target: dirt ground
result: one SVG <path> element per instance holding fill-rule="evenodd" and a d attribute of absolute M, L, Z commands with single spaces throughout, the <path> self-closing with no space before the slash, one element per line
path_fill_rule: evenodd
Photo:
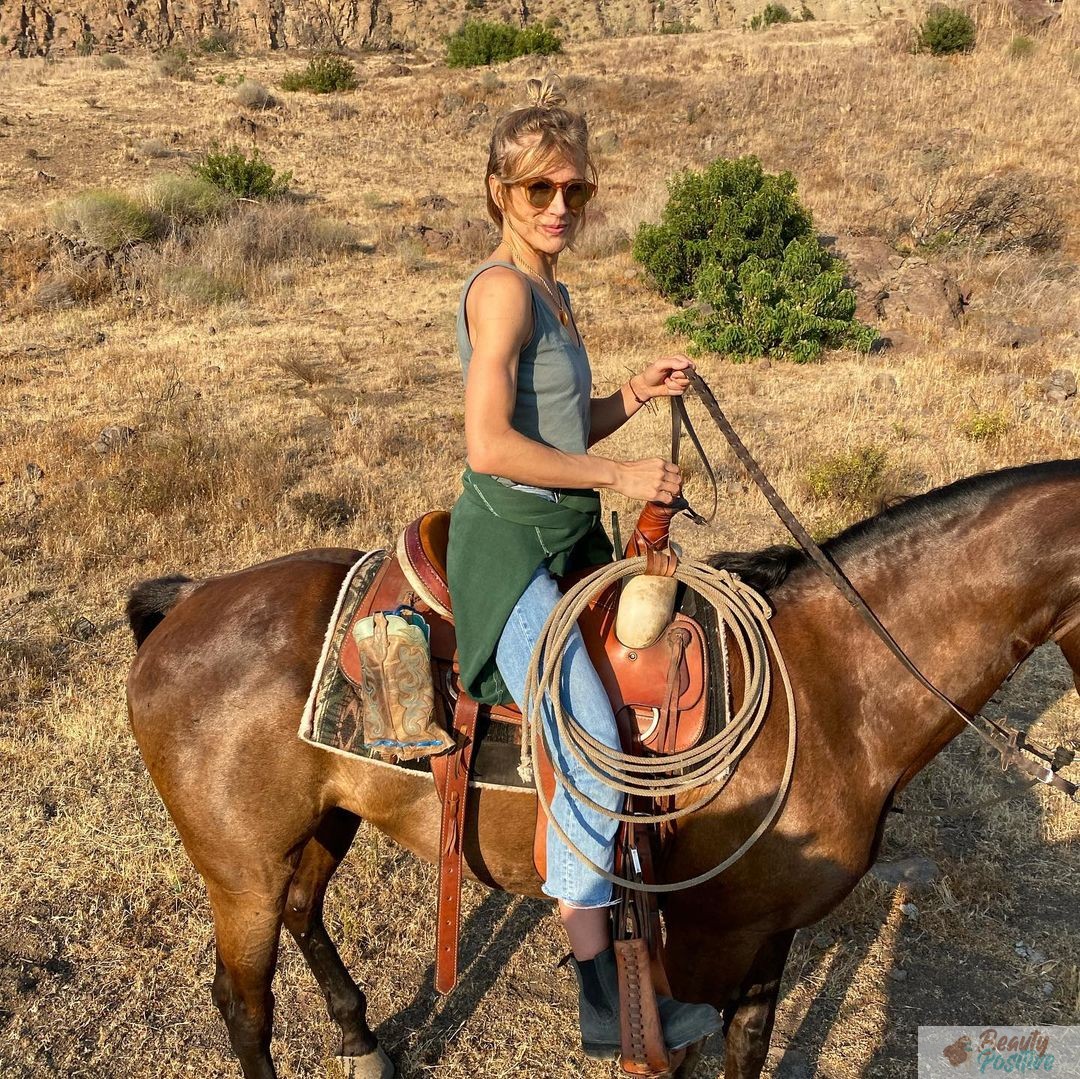
<path fill-rule="evenodd" d="M 450 72 L 431 54 L 356 57 L 361 89 L 333 100 L 274 90 L 294 56 L 197 57 L 192 82 L 161 78 L 148 56 L 107 71 L 94 58 L 0 64 L 0 225 L 28 252 L 56 204 L 89 187 L 134 191 L 159 172 L 183 173 L 214 141 L 257 146 L 275 167 L 293 170 L 299 208 L 352 230 L 344 250 L 286 253 L 244 275 L 241 294 L 215 303 L 170 286 L 164 260 L 153 287 L 53 307 L 41 301 L 42 270 L 9 258 L 0 314 L 0 1042 L 0 1077 L 228 1077 L 240 1074 L 209 996 L 214 944 L 206 897 L 142 764 L 126 723 L 122 685 L 134 651 L 122 610 L 131 582 L 169 572 L 210 575 L 311 545 L 382 546 L 420 510 L 453 503 L 463 458 L 461 382 L 452 329 L 462 280 L 493 246 L 483 229 L 482 173 L 492 118 L 521 97 L 526 76 L 555 66 L 596 135 L 602 185 L 589 238 L 560 263 L 602 393 L 662 353 L 684 348 L 662 329 L 668 306 L 645 285 L 627 248 L 638 221 L 657 219 L 670 173 L 724 156 L 754 152 L 769 170 L 791 169 L 821 233 L 875 235 L 910 250 L 905 224 L 925 206 L 928 168 L 958 183 L 966 176 L 1030 175 L 1057 208 L 1064 235 L 1057 251 L 982 253 L 961 247 L 926 255 L 960 281 L 984 319 L 956 326 L 909 320 L 910 349 L 866 356 L 840 352 L 809 366 L 700 361 L 731 417 L 793 508 L 821 535 L 860 513 L 807 487 L 807 465 L 858 445 L 888 451 L 887 493 L 921 491 L 991 467 L 1076 455 L 1077 400 L 1047 401 L 1038 386 L 1053 370 L 1080 368 L 1078 127 L 1080 88 L 1075 20 L 1045 34 L 1022 60 L 1009 51 L 1017 29 L 988 16 L 976 52 L 952 61 L 907 53 L 897 24 L 801 24 L 754 35 L 734 31 L 582 42 L 548 64 L 525 58 L 487 72 Z M 881 860 L 921 855 L 937 863 L 935 879 L 919 888 L 866 878 L 834 914 L 796 937 L 766 1075 L 834 1079 L 913 1077 L 920 1023 L 1080 1023 L 1077 809 L 1042 790 L 968 818 L 893 821 Z M 327 922 L 348 966 L 369 992 L 371 1021 L 405 1078 L 613 1076 L 574 1050 L 572 976 L 555 965 L 565 945 L 546 905 L 467 887 L 460 987 L 445 1000 L 432 992 L 433 870 L 365 827 L 330 891 Z M 279 961 L 274 1052 L 281 1077 L 334 1075 L 335 1036 L 318 989 L 290 941 Z M 992 705 L 1055 742 L 1080 740 L 1080 704 L 1059 652 L 1041 650 Z M 692 554 L 780 542 L 782 531 L 715 437 L 706 444 L 723 466 L 724 503 L 712 528 L 680 537 Z M 999 790 L 996 767 L 973 738 L 961 737 L 916 779 L 902 803 L 919 810 L 988 798 Z M 615 457 L 664 453 L 666 418 L 659 412 L 629 426 L 601 449 Z M 267 84 L 283 105 L 253 114 L 232 101 L 241 74 Z M 1038 340 L 1022 348 L 1001 347 L 994 328 L 1008 320 L 1038 328 Z M 214 248 L 222 266 L 237 257 L 231 232 Z M 992 438 L 977 434 L 973 416 L 996 416 Z M 701 1074 L 721 1072 L 714 1054 Z"/>

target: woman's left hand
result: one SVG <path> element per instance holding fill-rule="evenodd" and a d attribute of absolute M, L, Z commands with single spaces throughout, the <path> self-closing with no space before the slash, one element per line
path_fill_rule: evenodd
<path fill-rule="evenodd" d="M 689 385 L 689 380 L 686 372 L 695 368 L 693 363 L 685 354 L 675 354 L 658 358 L 641 372 L 630 379 L 630 386 L 635 395 L 643 400 L 664 396 L 678 396 L 683 394 Z"/>

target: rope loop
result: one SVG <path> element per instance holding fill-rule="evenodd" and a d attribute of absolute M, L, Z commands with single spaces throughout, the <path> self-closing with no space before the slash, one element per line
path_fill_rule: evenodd
<path fill-rule="evenodd" d="M 623 887 L 646 892 L 669 892 L 696 886 L 718 875 L 744 855 L 772 824 L 785 799 L 793 773 L 796 739 L 795 701 L 788 673 L 769 623 L 771 609 L 766 599 L 731 573 L 694 560 L 680 561 L 673 575 L 714 607 L 722 643 L 730 636 L 742 660 L 745 686 L 742 700 L 721 731 L 688 750 L 646 758 L 624 753 L 599 743 L 574 718 L 561 699 L 559 690 L 567 645 L 581 615 L 592 600 L 620 580 L 645 572 L 647 560 L 644 556 L 623 559 L 598 568 L 571 588 L 551 612 L 535 645 L 527 674 L 523 716 L 520 776 L 535 786 L 540 804 L 556 834 L 576 856 L 602 877 Z M 556 820 L 533 762 L 539 753 L 546 751 L 556 778 L 568 796 L 608 818 L 626 822 L 657 824 L 678 820 L 702 808 L 720 793 L 769 714 L 775 675 L 784 688 L 789 725 L 787 757 L 774 800 L 762 821 L 746 840 L 714 868 L 682 882 L 650 884 L 621 878 L 596 865 L 572 842 Z M 559 765 L 541 716 L 545 697 L 551 707 L 561 749 L 576 760 L 587 773 L 611 789 L 642 798 L 673 799 L 675 808 L 649 814 L 612 812 L 579 790 Z"/>

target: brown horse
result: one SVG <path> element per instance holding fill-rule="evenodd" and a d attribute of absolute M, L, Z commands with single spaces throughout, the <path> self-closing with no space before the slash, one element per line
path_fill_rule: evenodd
<path fill-rule="evenodd" d="M 272 984 L 281 925 L 291 931 L 324 991 L 356 1076 L 385 1079 L 393 1070 L 365 1020 L 365 997 L 348 974 L 322 924 L 324 890 L 364 819 L 428 862 L 436 859 L 440 809 L 430 776 L 370 766 L 299 742 L 295 733 L 338 589 L 355 550 L 312 550 L 201 583 L 176 577 L 140 584 L 132 593 L 128 613 L 140 648 L 128 680 L 129 717 L 148 769 L 208 889 L 216 930 L 217 968 L 212 991 L 247 1079 L 271 1077 Z M 774 632 L 794 682 L 801 725 L 793 783 L 779 818 L 742 860 L 709 884 L 670 896 L 665 906 L 671 980 L 680 999 L 710 1001 L 726 1014 L 726 1079 L 759 1077 L 768 1048 L 781 976 L 794 933 L 832 911 L 873 863 L 887 810 L 896 793 L 961 730 L 961 722 L 908 676 L 821 574 L 792 548 L 774 548 L 755 556 L 717 556 L 771 595 Z M 1020 660 L 1047 640 L 1055 640 L 1076 673 L 1080 670 L 1080 460 L 1013 469 L 964 480 L 897 506 L 849 530 L 827 548 L 911 657 L 936 684 L 970 712 L 981 708 Z M 781 777 L 788 723 L 778 703 L 721 797 L 682 823 L 663 871 L 669 880 L 690 877 L 717 863 L 753 830 Z M 541 894 L 531 855 L 536 803 L 532 794 L 482 790 L 475 799 L 465 858 L 474 879 L 531 897 Z M 690 1076 L 700 1050 L 678 1072 Z"/>

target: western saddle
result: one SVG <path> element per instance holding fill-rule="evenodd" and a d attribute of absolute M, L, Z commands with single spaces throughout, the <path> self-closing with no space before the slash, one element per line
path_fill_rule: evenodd
<path fill-rule="evenodd" d="M 408 525 L 399 537 L 394 557 L 386 557 L 353 620 L 406 603 L 422 613 L 429 626 L 436 705 L 455 738 L 455 749 L 431 758 L 431 768 L 442 805 L 435 986 L 446 994 L 456 985 L 463 843 L 470 772 L 477 735 L 478 719 L 521 725 L 518 707 L 478 705 L 459 685 L 451 598 L 447 584 L 446 563 L 450 516 L 446 511 L 430 511 Z M 625 752 L 641 755 L 666 754 L 691 748 L 702 738 L 708 715 L 708 648 L 700 625 L 682 613 L 675 614 L 666 631 L 649 647 L 632 649 L 623 645 L 614 633 L 618 585 L 596 597 L 578 621 L 589 653 L 613 704 Z M 648 504 L 625 551 L 629 555 L 666 552 L 670 522 L 675 511 L 659 504 Z M 360 659 L 351 632 L 346 632 L 338 661 L 343 674 L 356 685 L 360 676 Z M 539 810 L 534 843 L 534 863 L 541 878 L 546 876 L 547 817 Z M 550 763 L 543 754 L 536 765 L 547 796 L 554 797 L 555 782 Z M 589 571 L 561 582 L 565 589 Z M 616 849 L 627 849 L 625 835 Z M 644 1069 L 638 1074 L 659 1074 Z"/>

